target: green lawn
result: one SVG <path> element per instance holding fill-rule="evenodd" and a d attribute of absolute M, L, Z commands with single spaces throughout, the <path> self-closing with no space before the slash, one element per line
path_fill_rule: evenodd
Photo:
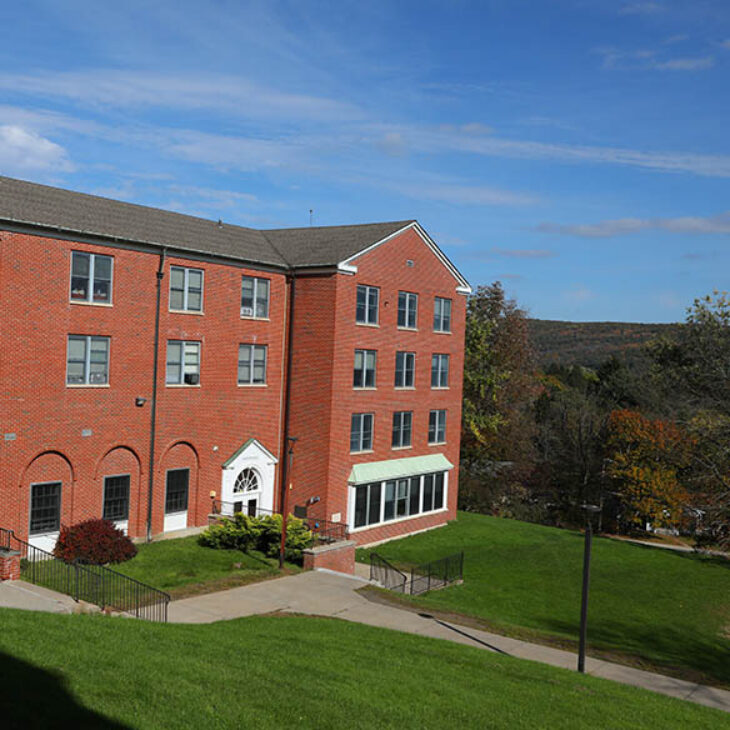
<path fill-rule="evenodd" d="M 260 553 L 254 551 L 249 554 L 234 550 L 220 550 L 199 546 L 197 537 L 193 536 L 138 545 L 138 554 L 131 560 L 111 567 L 115 570 L 171 594 L 175 598 L 200 593 L 221 590 L 279 574 L 278 560 L 269 558 Z M 286 573 L 300 570 L 297 566 L 286 564 Z"/>
<path fill-rule="evenodd" d="M 590 649 L 595 653 L 707 683 L 730 686 L 730 561 L 628 544 L 597 537 L 593 544 L 588 633 Z M 465 550 L 464 583 L 407 600 L 421 606 L 478 617 L 496 631 L 546 641 L 555 636 L 569 647 L 578 638 L 584 537 L 580 533 L 516 521 L 460 512 L 457 519 L 448 526 L 376 547 L 374 551 L 399 564 L 419 563 Z M 358 550 L 358 560 L 367 560 L 368 550 Z"/>
<path fill-rule="evenodd" d="M 730 728 L 729 714 L 618 684 L 455 644 L 336 620 L 301 617 L 255 617 L 207 625 L 162 625 L 101 616 L 64 616 L 5 610 L 0 610 L 0 661 L 4 670 L 0 690 L 0 714 L 3 728 L 43 728 L 63 726 L 79 728 L 312 728 L 336 728 L 530 728 L 690 728 L 694 730 Z"/>

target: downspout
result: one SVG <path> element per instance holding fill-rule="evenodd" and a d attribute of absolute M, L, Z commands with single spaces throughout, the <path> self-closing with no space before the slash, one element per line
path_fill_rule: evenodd
<path fill-rule="evenodd" d="M 159 355 L 159 343 L 161 296 L 161 286 L 164 275 L 164 264 L 167 250 L 163 248 L 160 254 L 159 267 L 156 273 L 156 305 L 154 339 L 153 374 L 150 423 L 149 472 L 146 540 L 149 544 L 152 537 L 152 507 L 154 480 L 157 400 Z"/>
<path fill-rule="evenodd" d="M 296 272 L 292 269 L 289 276 L 290 283 L 289 292 L 289 308 L 287 320 L 287 348 L 286 381 L 284 411 L 284 435 L 282 443 L 281 460 L 280 509 L 282 516 L 282 532 L 279 559 L 279 567 L 282 568 L 284 564 L 286 536 L 287 510 L 287 481 L 290 476 L 290 467 L 293 445 L 290 433 L 291 391 L 293 320 L 294 313 Z"/>

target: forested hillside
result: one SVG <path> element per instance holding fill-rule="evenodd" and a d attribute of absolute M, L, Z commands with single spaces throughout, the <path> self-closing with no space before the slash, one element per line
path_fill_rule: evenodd
<path fill-rule="evenodd" d="M 642 346 L 647 342 L 660 336 L 672 336 L 681 325 L 673 324 L 647 324 L 616 322 L 576 322 L 530 319 L 527 322 L 530 341 L 538 364 L 543 367 L 553 363 L 564 365 L 580 365 L 586 367 L 595 368 L 614 355 L 631 368 L 643 361 L 645 357 Z"/>

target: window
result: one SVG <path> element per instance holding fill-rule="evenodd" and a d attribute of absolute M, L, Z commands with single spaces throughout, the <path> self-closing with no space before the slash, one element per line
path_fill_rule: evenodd
<path fill-rule="evenodd" d="M 382 487 L 381 483 L 374 483 L 357 486 L 355 492 L 355 506 L 354 527 L 360 527 L 381 522 L 381 501 Z"/>
<path fill-rule="evenodd" d="M 113 258 L 109 256 L 78 252 L 72 252 L 71 269 L 70 296 L 72 301 L 111 304 Z"/>
<path fill-rule="evenodd" d="M 406 518 L 444 508 L 445 472 L 421 475 L 359 485 L 354 488 L 353 528 L 360 528 L 393 520 Z"/>
<path fill-rule="evenodd" d="M 373 414 L 369 413 L 364 413 L 360 414 L 352 414 L 351 423 L 350 452 L 368 451 L 372 449 L 373 431 Z"/>
<path fill-rule="evenodd" d="M 398 448 L 407 447 L 411 446 L 412 418 L 412 412 L 406 411 L 402 412 L 394 412 L 393 417 L 392 442 L 392 448 Z"/>
<path fill-rule="evenodd" d="M 431 410 L 429 417 L 428 444 L 433 444 L 444 443 L 446 440 L 446 410 Z"/>
<path fill-rule="evenodd" d="M 173 385 L 200 385 L 200 342 L 194 342 L 169 340 L 167 350 L 167 362 L 166 383 Z"/>
<path fill-rule="evenodd" d="M 37 484 L 31 485 L 31 496 L 30 525 L 29 530 L 30 534 L 41 534 L 59 531 L 60 526 L 61 482 Z"/>
<path fill-rule="evenodd" d="M 449 354 L 432 354 L 432 363 L 431 386 L 433 388 L 444 388 L 448 387 L 449 364 Z"/>
<path fill-rule="evenodd" d="M 169 309 L 177 311 L 202 312 L 203 284 L 203 271 L 191 268 L 172 266 L 170 278 L 170 298 Z"/>
<path fill-rule="evenodd" d="M 444 505 L 444 473 L 440 472 L 433 474 L 428 474 L 423 477 L 423 512 L 442 509 Z"/>
<path fill-rule="evenodd" d="M 358 388 L 374 388 L 376 383 L 376 351 L 372 350 L 355 350 L 353 378 L 353 387 Z"/>
<path fill-rule="evenodd" d="M 379 289 L 376 287 L 361 285 L 357 285 L 356 313 L 356 323 L 376 325 L 378 320 Z"/>
<path fill-rule="evenodd" d="M 266 373 L 267 345 L 240 344 L 239 348 L 238 367 L 238 385 L 259 384 L 266 384 Z"/>
<path fill-rule="evenodd" d="M 452 300 L 444 298 L 436 297 L 434 303 L 434 322 L 433 329 L 437 332 L 451 332 L 451 310 Z"/>
<path fill-rule="evenodd" d="M 67 347 L 67 365 L 66 384 L 71 385 L 108 385 L 109 353 L 109 337 L 104 337 L 73 335 L 69 335 Z"/>
<path fill-rule="evenodd" d="M 398 318 L 397 323 L 399 327 L 415 329 L 417 325 L 417 311 L 418 295 L 414 293 L 400 291 L 398 299 Z"/>
<path fill-rule="evenodd" d="M 104 478 L 104 484 L 103 519 L 113 521 L 123 521 L 128 519 L 129 505 L 130 479 L 130 475 L 121 475 L 119 476 L 110 476 Z"/>
<path fill-rule="evenodd" d="M 255 492 L 260 490 L 260 484 L 257 472 L 251 468 L 245 468 L 238 475 L 234 484 L 233 491 L 235 493 Z"/>
<path fill-rule="evenodd" d="M 242 280 L 241 309 L 241 316 L 251 318 L 268 318 L 269 310 L 270 280 L 263 278 L 244 276 Z"/>
<path fill-rule="evenodd" d="M 395 377 L 395 388 L 414 387 L 415 358 L 415 353 L 411 352 L 396 352 Z"/>
<path fill-rule="evenodd" d="M 187 511 L 188 505 L 188 497 L 189 469 L 180 469 L 170 470 L 167 472 L 166 487 L 165 514 L 168 514 Z"/>

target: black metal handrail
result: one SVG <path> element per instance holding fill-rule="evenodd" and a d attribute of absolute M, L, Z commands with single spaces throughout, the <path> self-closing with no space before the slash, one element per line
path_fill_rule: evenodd
<path fill-rule="evenodd" d="M 458 580 L 463 580 L 463 571 L 464 555 L 463 551 L 416 567 L 411 570 L 409 585 L 409 594 L 414 595 L 438 588 L 444 587 Z"/>
<path fill-rule="evenodd" d="M 386 559 L 374 552 L 370 554 L 370 580 L 378 583 L 385 588 L 395 592 L 406 593 L 406 585 L 408 580 L 408 576 L 390 563 Z"/>
<path fill-rule="evenodd" d="M 348 529 L 346 523 L 335 522 L 321 518 L 308 516 L 300 518 L 319 542 L 329 543 L 346 540 Z M 256 517 L 276 515 L 281 513 L 259 507 L 255 505 L 249 508 L 245 502 L 233 502 L 213 499 L 211 516 L 232 517 L 239 512 L 251 517 Z M 236 512 L 234 508 L 240 504 L 242 508 Z"/>
<path fill-rule="evenodd" d="M 71 596 L 76 602 L 80 600 L 97 605 L 103 609 L 113 609 L 146 620 L 167 622 L 168 604 L 172 598 L 166 593 L 105 566 L 88 564 L 78 561 L 66 562 L 43 550 L 17 537 L 13 531 L 0 528 L 0 542 L 7 539 L 7 546 L 19 550 L 21 559 L 21 579 Z"/>

